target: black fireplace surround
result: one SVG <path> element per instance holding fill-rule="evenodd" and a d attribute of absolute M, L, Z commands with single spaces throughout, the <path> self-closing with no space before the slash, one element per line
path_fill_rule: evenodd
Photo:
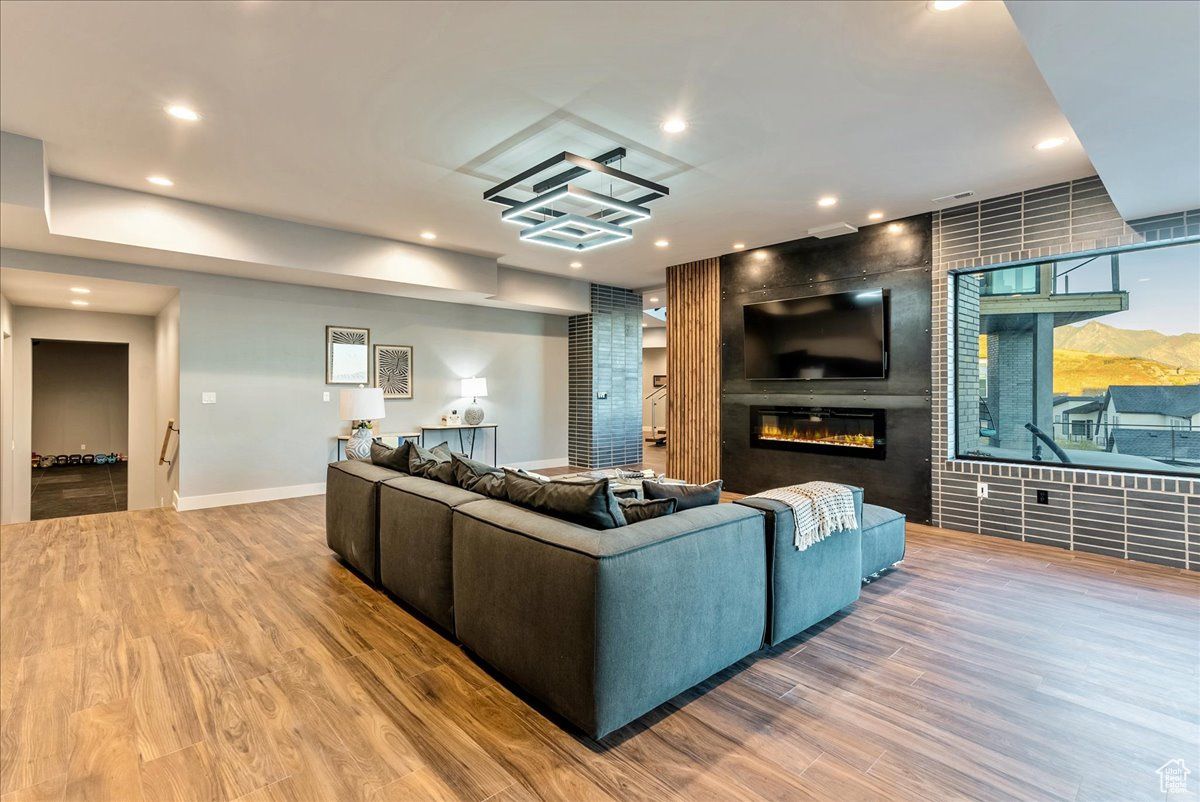
<path fill-rule="evenodd" d="M 835 455 L 884 459 L 886 455 L 886 415 L 884 409 L 818 407 L 814 406 L 752 406 L 750 410 L 750 447 L 783 449 Z"/>

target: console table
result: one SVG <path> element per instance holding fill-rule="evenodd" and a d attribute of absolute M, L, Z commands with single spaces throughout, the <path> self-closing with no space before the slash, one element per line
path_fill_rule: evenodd
<path fill-rule="evenodd" d="M 383 433 L 373 435 L 373 439 L 379 439 L 385 441 L 390 447 L 396 447 L 401 439 L 413 440 L 421 437 L 421 432 L 403 432 L 399 433 Z M 337 447 L 337 456 L 339 461 L 344 459 L 345 444 L 350 439 L 350 435 L 340 435 L 336 437 Z M 394 444 L 388 441 L 395 441 Z"/>
<path fill-rule="evenodd" d="M 497 453 L 497 436 L 498 424 L 492 423 L 486 423 L 473 426 L 465 424 L 456 426 L 438 425 L 421 426 L 421 446 L 425 447 L 425 432 L 457 431 L 460 444 L 460 452 L 465 451 L 467 447 L 464 440 L 464 432 L 469 431 L 470 435 L 468 456 L 473 459 L 476 435 L 479 430 L 492 430 L 493 450 L 493 457 L 492 464 L 496 465 L 498 460 Z"/>

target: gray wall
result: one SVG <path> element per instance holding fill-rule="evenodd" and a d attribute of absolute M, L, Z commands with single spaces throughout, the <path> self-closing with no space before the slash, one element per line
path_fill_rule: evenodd
<path fill-rule="evenodd" d="M 177 475 L 163 479 L 178 482 L 181 505 L 188 508 L 323 492 L 326 464 L 337 455 L 335 437 L 346 432 L 348 424 L 338 419 L 338 386 L 324 385 L 324 340 L 326 324 L 371 328 L 371 342 L 414 346 L 415 399 L 388 401 L 383 431 L 397 431 L 435 422 L 440 413 L 466 406 L 460 395 L 460 377 L 478 375 L 488 378 L 490 397 L 480 400 L 489 421 L 499 423 L 499 461 L 537 467 L 566 464 L 567 317 L 249 280 L 152 267 L 5 249 L 0 254 L 7 267 L 179 287 L 179 466 Z M 157 347 L 170 354 L 171 342 L 156 343 L 156 318 L 146 318 L 151 360 L 145 377 L 151 403 L 143 419 L 154 420 L 152 471 L 165 421 L 172 409 L 169 376 L 159 377 L 167 389 L 156 397 L 153 358 Z M 201 392 L 216 392 L 217 404 L 201 404 Z M 151 475 L 148 493 L 164 486 Z"/>
<path fill-rule="evenodd" d="M 623 288 L 593 284 L 591 288 L 591 313 L 570 317 L 570 431 L 569 456 L 571 465 L 592 468 L 637 464 L 642 461 L 642 299 L 640 294 Z"/>
<path fill-rule="evenodd" d="M 460 385 L 462 377 L 482 376 L 488 379 L 489 397 L 480 400 L 488 422 L 499 423 L 498 461 L 545 467 L 566 463 L 566 321 L 565 317 L 199 275 L 181 288 L 180 345 L 181 497 L 196 497 L 266 488 L 285 488 L 323 483 L 326 464 L 336 458 L 335 435 L 348 432 L 348 423 L 338 420 L 339 386 L 324 384 L 325 325 L 368 327 L 371 343 L 413 346 L 414 399 L 386 401 L 387 416 L 380 426 L 383 432 L 411 431 L 421 424 L 434 424 L 442 413 L 466 408 Z M 476 444 L 476 457 L 491 459 L 491 441 Z M 202 392 L 216 392 L 216 404 L 201 404 Z M 459 449 L 457 435 L 450 434 L 452 448 Z"/>
<path fill-rule="evenodd" d="M 1097 176 L 943 210 L 934 214 L 934 409 L 945 411 L 935 415 L 933 433 L 933 517 L 936 525 L 1071 549 L 1200 570 L 1200 481 L 1089 470 L 1071 470 L 955 459 L 955 433 L 950 426 L 954 387 L 953 283 L 949 279 L 950 271 L 1008 263 L 1200 234 L 1200 213 L 1194 211 L 1127 223 L 1121 219 Z M 977 499 L 977 482 L 988 482 L 990 499 Z M 1036 490 L 1049 490 L 1049 505 L 1036 504 Z M 977 404 L 977 395 L 965 402 Z"/>
<path fill-rule="evenodd" d="M 124 344 L 40 340 L 32 347 L 32 406 L 31 449 L 41 454 L 65 454 L 111 452 L 128 454 L 128 346 Z"/>

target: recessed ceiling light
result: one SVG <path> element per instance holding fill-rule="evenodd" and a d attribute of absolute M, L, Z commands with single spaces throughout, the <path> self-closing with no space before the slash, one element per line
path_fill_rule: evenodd
<path fill-rule="evenodd" d="M 898 223 L 891 223 L 887 228 L 888 232 L 893 233 L 899 233 L 903 230 L 903 226 Z"/>
<path fill-rule="evenodd" d="M 641 325 L 643 328 L 647 327 L 647 324 L 643 322 Z"/>
<path fill-rule="evenodd" d="M 80 299 L 73 299 L 70 303 L 76 306 L 88 306 L 90 302 Z"/>
<path fill-rule="evenodd" d="M 81 287 L 71 287 L 70 290 L 71 292 L 79 294 L 90 294 L 91 290 L 87 288 Z"/>
<path fill-rule="evenodd" d="M 734 243 L 732 247 L 736 250 L 740 250 L 746 248 L 745 243 L 739 242 L 735 243 Z"/>
<path fill-rule="evenodd" d="M 420 238 L 427 240 L 435 240 L 438 236 L 433 232 L 429 231 L 425 231 L 420 234 Z"/>
<path fill-rule="evenodd" d="M 659 298 L 657 297 L 652 297 L 648 299 L 650 303 L 657 303 L 659 302 Z"/>
<path fill-rule="evenodd" d="M 679 133 L 684 131 L 687 127 L 686 121 L 680 118 L 672 118 L 663 122 L 661 127 L 664 132 L 671 133 Z"/>
<path fill-rule="evenodd" d="M 1068 140 L 1063 137 L 1055 137 L 1039 141 L 1034 147 L 1035 150 L 1048 150 L 1056 148 L 1066 143 Z"/>
<path fill-rule="evenodd" d="M 572 268 L 577 269 L 582 268 L 583 266 L 581 262 L 575 261 L 576 262 L 571 262 L 569 266 Z"/>
<path fill-rule="evenodd" d="M 876 211 L 877 212 L 872 212 L 868 214 L 868 220 L 878 220 L 883 218 L 883 213 Z"/>
<path fill-rule="evenodd" d="M 155 175 L 147 177 L 148 182 L 155 185 L 165 187 L 170 187 L 174 185 L 174 182 L 170 179 L 164 176 Z"/>
<path fill-rule="evenodd" d="M 200 115 L 195 111 L 188 107 L 180 105 L 167 106 L 165 110 L 167 114 L 177 119 L 192 122 L 199 121 Z"/>
<path fill-rule="evenodd" d="M 836 197 L 832 196 L 823 196 L 818 201 L 818 205 L 822 207 L 830 207 L 836 205 L 838 201 Z"/>
<path fill-rule="evenodd" d="M 656 247 L 663 248 L 668 247 L 670 243 L 665 239 L 659 239 L 654 243 Z"/>
<path fill-rule="evenodd" d="M 940 12 L 953 10 L 965 4 L 968 0 L 931 0 L 927 5 L 930 10 Z"/>

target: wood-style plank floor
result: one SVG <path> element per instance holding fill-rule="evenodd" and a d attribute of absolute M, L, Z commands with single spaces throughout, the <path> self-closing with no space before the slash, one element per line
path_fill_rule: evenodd
<path fill-rule="evenodd" d="M 242 800 L 246 802 L 437 799 L 492 800 L 1019 799 L 1160 800 L 1156 768 L 1181 757 L 1200 779 L 1199 578 L 1181 571 L 912 526 L 907 562 L 864 589 L 863 598 L 844 612 L 776 649 L 751 657 L 599 743 L 564 730 L 454 645 L 342 567 L 324 547 L 322 497 L 182 513 L 165 510 L 115 513 L 5 527 L 0 539 L 0 800 Z"/>

